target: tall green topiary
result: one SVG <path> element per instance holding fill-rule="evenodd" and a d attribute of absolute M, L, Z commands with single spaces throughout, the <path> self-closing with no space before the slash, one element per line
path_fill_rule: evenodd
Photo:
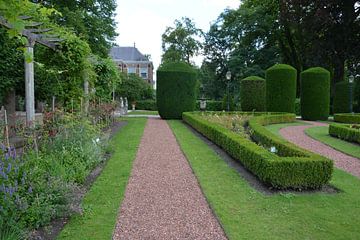
<path fill-rule="evenodd" d="M 289 65 L 283 64 L 275 64 L 275 65 L 266 70 L 266 107 L 267 111 L 272 112 L 283 112 L 294 113 L 295 111 L 296 85 L 297 73 L 296 69 Z"/>
<path fill-rule="evenodd" d="M 304 120 L 327 120 L 329 115 L 330 105 L 330 72 L 323 68 L 319 67 L 314 67 L 301 72 L 301 115 Z"/>
<path fill-rule="evenodd" d="M 185 63 L 181 62 L 173 62 L 162 65 L 157 71 L 157 87 L 156 91 L 157 103 L 159 114 L 163 119 L 182 119 L 182 113 L 188 111 L 192 111 L 195 109 L 196 99 L 197 75 L 195 70 L 189 65 Z"/>
<path fill-rule="evenodd" d="M 349 101 L 350 97 L 350 87 L 349 82 L 345 81 L 343 81 L 335 84 L 335 92 L 333 104 L 333 109 L 334 113 L 349 113 L 350 111 Z"/>
<path fill-rule="evenodd" d="M 240 97 L 241 107 L 242 111 L 265 111 L 266 109 L 266 84 L 265 79 L 262 78 L 257 76 L 250 76 L 240 81 Z"/>

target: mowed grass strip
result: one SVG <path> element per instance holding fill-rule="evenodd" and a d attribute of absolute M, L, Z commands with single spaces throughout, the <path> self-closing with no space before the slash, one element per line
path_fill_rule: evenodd
<path fill-rule="evenodd" d="M 337 150 L 346 154 L 360 159 L 360 148 L 359 144 L 351 143 L 329 135 L 329 127 L 327 126 L 323 126 L 319 127 L 315 127 L 311 128 L 305 130 L 305 133 L 312 138 L 321 142 Z"/>
<path fill-rule="evenodd" d="M 154 111 L 142 110 L 136 110 L 134 111 L 128 112 L 128 115 L 158 115 L 158 111 Z"/>
<path fill-rule="evenodd" d="M 82 205 L 84 212 L 82 215 L 75 215 L 64 228 L 57 239 L 75 239 L 79 240 L 100 239 L 111 239 L 116 222 L 119 208 L 122 201 L 128 180 L 137 151 L 144 129 L 146 122 L 146 118 L 138 118 L 134 119 L 127 119 L 128 124 L 121 128 L 119 132 L 111 139 L 111 143 L 115 151 L 107 163 L 101 174 L 97 179 L 83 200 Z"/>
<path fill-rule="evenodd" d="M 281 137 L 280 132 L 279 134 L 280 129 L 291 126 L 298 126 L 309 125 L 308 123 L 301 121 L 296 121 L 292 123 L 287 123 L 273 124 L 265 126 L 264 127 L 276 135 Z"/>
<path fill-rule="evenodd" d="M 212 149 L 196 136 L 180 121 L 168 121 L 197 178 L 210 205 L 219 219 L 229 239 L 360 239 L 360 180 L 340 170 L 335 169 L 331 184 L 343 191 L 336 194 L 315 193 L 311 194 L 289 194 L 264 195 L 255 190 L 239 175 L 237 171 L 229 167 Z"/>

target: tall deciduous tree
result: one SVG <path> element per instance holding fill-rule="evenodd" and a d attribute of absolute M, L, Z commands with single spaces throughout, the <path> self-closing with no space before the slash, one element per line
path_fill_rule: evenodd
<path fill-rule="evenodd" d="M 116 7 L 116 0 L 80 0 L 76 1 L 72 0 L 31 0 L 34 2 L 39 3 L 47 7 L 52 6 L 63 14 L 60 16 L 55 16 L 54 19 L 58 24 L 68 27 L 74 30 L 76 34 L 88 42 L 93 53 L 103 57 L 107 57 L 113 40 L 118 35 L 115 31 L 116 23 L 114 19 Z"/>
<path fill-rule="evenodd" d="M 202 46 L 201 39 L 203 34 L 201 29 L 196 28 L 195 24 L 190 18 L 184 17 L 180 20 L 175 20 L 174 27 L 167 27 L 165 31 L 162 36 L 162 47 L 163 53 L 162 58 L 162 62 L 184 61 L 191 64 L 191 58 L 198 55 L 201 50 Z"/>

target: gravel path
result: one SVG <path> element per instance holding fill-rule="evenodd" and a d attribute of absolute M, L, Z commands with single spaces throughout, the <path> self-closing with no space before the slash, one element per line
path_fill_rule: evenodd
<path fill-rule="evenodd" d="M 350 156 L 336 150 L 318 141 L 313 139 L 305 134 L 305 129 L 318 126 L 327 126 L 328 124 L 316 122 L 306 121 L 308 123 L 312 125 L 298 126 L 291 126 L 280 129 L 280 133 L 284 138 L 293 143 L 303 148 L 322 155 L 327 157 L 333 160 L 336 167 L 342 169 L 351 174 L 355 176 L 360 177 L 360 160 L 356 158 Z"/>
<path fill-rule="evenodd" d="M 226 239 L 225 235 L 220 225 L 210 209 L 194 175 L 173 134 L 166 121 L 158 119 L 148 119 L 147 125 L 135 160 L 132 172 L 126 191 L 124 200 L 120 209 L 117 225 L 112 239 L 220 239 Z"/>

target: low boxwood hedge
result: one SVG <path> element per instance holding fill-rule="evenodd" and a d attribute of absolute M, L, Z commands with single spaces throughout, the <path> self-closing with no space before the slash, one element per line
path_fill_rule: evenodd
<path fill-rule="evenodd" d="M 295 121 L 295 114 L 286 114 L 264 115 L 256 116 L 249 120 L 249 126 L 251 134 L 254 139 L 258 144 L 220 125 L 208 121 L 200 117 L 199 113 L 193 112 L 183 113 L 183 120 L 212 141 L 221 147 L 265 183 L 275 188 L 283 189 L 292 188 L 294 189 L 319 188 L 330 181 L 333 170 L 333 162 L 326 158 L 312 153 L 302 149 L 274 135 L 263 126 L 269 124 L 290 122 Z M 278 150 L 278 155 L 270 152 L 265 147 L 275 146 Z"/>
<path fill-rule="evenodd" d="M 157 105 L 155 100 L 143 100 L 139 101 L 136 101 L 136 109 L 139 110 L 144 110 L 157 111 Z M 131 108 L 131 106 L 128 107 Z"/>
<path fill-rule="evenodd" d="M 206 111 L 220 111 L 224 110 L 222 104 L 223 106 L 223 102 L 222 101 L 210 100 L 206 100 Z M 200 102 L 201 101 L 197 100 L 196 105 L 196 110 L 199 111 L 200 111 Z"/>
<path fill-rule="evenodd" d="M 345 123 L 360 124 L 360 114 L 356 114 L 348 113 L 349 114 L 343 113 L 345 114 L 334 114 L 334 121 L 336 122 Z"/>
<path fill-rule="evenodd" d="M 330 124 L 329 129 L 329 133 L 331 136 L 336 137 L 342 139 L 346 141 L 358 143 L 360 144 L 360 127 L 359 129 L 360 125 L 356 125 L 342 124 Z"/>

